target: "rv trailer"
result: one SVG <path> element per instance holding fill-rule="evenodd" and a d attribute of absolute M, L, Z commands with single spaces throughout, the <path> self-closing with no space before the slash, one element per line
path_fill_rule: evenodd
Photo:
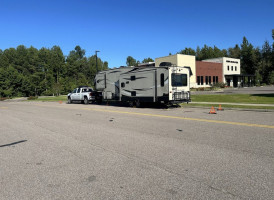
<path fill-rule="evenodd" d="M 191 73 L 189 68 L 185 67 L 173 66 L 162 66 L 158 67 L 122 67 L 114 69 L 111 69 L 99 72 L 96 76 L 94 82 L 95 87 L 97 92 L 101 92 L 102 100 L 108 101 L 109 100 L 116 100 L 122 102 L 128 102 L 133 105 L 134 104 L 139 107 L 140 103 L 149 102 L 158 102 L 162 103 L 169 104 L 184 102 L 190 102 L 190 90 L 189 77 Z"/>

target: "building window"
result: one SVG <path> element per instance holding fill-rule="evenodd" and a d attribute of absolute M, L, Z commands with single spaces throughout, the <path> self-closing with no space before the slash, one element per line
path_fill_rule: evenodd
<path fill-rule="evenodd" d="M 237 71 L 237 66 L 235 66 L 235 71 Z"/>
<path fill-rule="evenodd" d="M 211 76 L 209 76 L 209 84 L 211 84 Z"/>
<path fill-rule="evenodd" d="M 231 66 L 231 71 L 233 71 L 233 66 Z"/>
<path fill-rule="evenodd" d="M 218 76 L 216 76 L 216 83 L 218 83 Z"/>
<path fill-rule="evenodd" d="M 197 76 L 197 84 L 200 85 L 200 76 Z"/>
<path fill-rule="evenodd" d="M 229 66 L 227 66 L 227 70 L 229 71 Z"/>
<path fill-rule="evenodd" d="M 206 85 L 208 85 L 208 76 L 206 76 L 205 79 Z"/>
<path fill-rule="evenodd" d="M 203 76 L 201 76 L 201 84 L 202 86 L 204 82 L 203 81 Z"/>
<path fill-rule="evenodd" d="M 164 87 L 164 73 L 161 73 L 161 87 Z"/>
<path fill-rule="evenodd" d="M 215 84 L 215 76 L 213 76 L 213 84 Z"/>

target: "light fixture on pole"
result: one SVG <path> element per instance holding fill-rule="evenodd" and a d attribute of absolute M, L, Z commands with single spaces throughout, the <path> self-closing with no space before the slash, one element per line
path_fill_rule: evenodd
<path fill-rule="evenodd" d="M 97 50 L 95 51 L 96 59 L 96 73 L 98 73 L 97 58 L 97 52 L 101 52 Z"/>

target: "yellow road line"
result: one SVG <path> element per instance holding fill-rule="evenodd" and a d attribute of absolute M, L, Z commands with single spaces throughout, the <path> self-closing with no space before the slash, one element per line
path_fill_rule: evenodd
<path fill-rule="evenodd" d="M 256 124 L 247 123 L 237 122 L 224 121 L 218 120 L 213 120 L 196 118 L 192 118 L 175 116 L 163 115 L 155 114 L 151 114 L 135 112 L 119 111 L 102 109 L 90 108 L 72 108 L 70 109 L 75 109 L 80 110 L 78 109 L 85 110 L 95 111 L 102 112 L 106 112 L 124 114 L 133 115 L 146 116 L 162 118 L 176 119 L 185 120 L 195 121 L 204 122 L 221 124 L 236 125 L 242 126 L 253 127 L 267 128 L 274 129 L 274 126 L 270 125 Z M 37 105 L 39 106 L 52 107 L 54 107 L 53 106 L 43 105 Z M 61 107 L 59 106 L 54 106 L 55 107 Z"/>
<path fill-rule="evenodd" d="M 8 109 L 8 107 L 0 107 L 0 109 Z"/>
<path fill-rule="evenodd" d="M 88 110 L 104 112 L 112 112 L 117 113 L 134 115 L 149 116 L 163 118 L 179 119 L 186 120 L 196 121 L 214 123 L 224 124 L 235 125 L 245 126 L 256 127 L 269 128 L 273 128 L 274 130 L 274 126 L 269 125 L 255 124 L 246 123 L 236 122 L 224 121 L 216 120 L 212 120 L 195 118 L 191 118 L 175 116 L 164 115 L 152 114 L 141 113 L 133 112 L 118 111 L 110 110 L 98 109 L 84 108 L 82 109 Z"/>

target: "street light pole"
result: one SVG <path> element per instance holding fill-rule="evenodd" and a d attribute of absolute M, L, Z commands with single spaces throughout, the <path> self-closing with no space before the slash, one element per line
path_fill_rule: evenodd
<path fill-rule="evenodd" d="M 98 73 L 97 58 L 97 52 L 101 52 L 97 50 L 95 51 L 96 59 L 96 73 Z"/>

